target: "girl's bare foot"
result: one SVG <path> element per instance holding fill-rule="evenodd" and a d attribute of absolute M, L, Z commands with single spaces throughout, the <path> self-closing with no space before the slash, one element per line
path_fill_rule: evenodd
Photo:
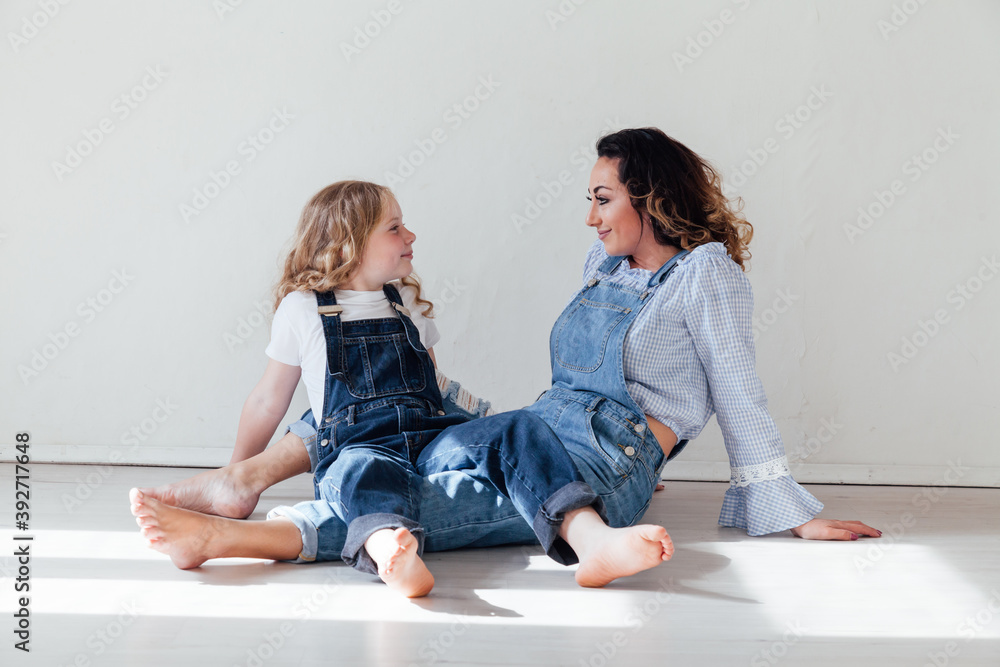
<path fill-rule="evenodd" d="M 145 497 L 134 489 L 131 495 L 134 514 L 142 535 L 148 539 L 151 548 L 168 555 L 179 569 L 189 569 L 197 567 L 207 560 L 221 554 L 229 523 L 236 523 L 231 519 L 221 518 L 167 505 L 151 497 Z"/>
<path fill-rule="evenodd" d="M 405 528 L 377 530 L 366 540 L 365 549 L 378 566 L 379 577 L 391 588 L 410 598 L 426 596 L 434 587 L 434 578 L 420 557 L 417 553 L 418 542 L 415 536 Z"/>
<path fill-rule="evenodd" d="M 238 519 L 245 519 L 252 514 L 263 490 L 246 466 L 238 463 L 201 473 L 190 478 L 173 483 L 151 488 L 134 488 L 129 492 L 132 499 L 137 491 L 150 498 L 154 498 L 168 505 L 197 512 Z M 132 513 L 136 514 L 134 499 L 132 505 Z"/>
<path fill-rule="evenodd" d="M 603 587 L 615 579 L 631 575 L 656 566 L 672 557 L 675 549 L 667 532 L 663 527 L 654 525 L 640 525 L 631 527 L 603 531 L 600 538 L 587 545 L 586 550 L 577 550 L 580 562 L 575 578 L 578 584 L 585 587 Z"/>

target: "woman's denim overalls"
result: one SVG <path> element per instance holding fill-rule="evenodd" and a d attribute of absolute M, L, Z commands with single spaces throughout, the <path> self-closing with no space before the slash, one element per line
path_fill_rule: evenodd
<path fill-rule="evenodd" d="M 600 510 L 600 500 L 581 480 L 559 440 L 541 419 L 526 413 L 514 413 L 468 422 L 465 416 L 445 413 L 432 362 L 394 286 L 385 284 L 384 291 L 398 317 L 343 322 L 333 292 L 316 294 L 326 340 L 328 365 L 322 421 L 318 431 L 318 443 L 309 448 L 317 500 L 324 501 L 348 528 L 340 555 L 344 561 L 366 572 L 378 572 L 363 546 L 374 530 L 405 527 L 416 536 L 423 549 L 424 532 L 421 523 L 421 476 L 457 470 L 510 498 L 550 554 L 560 562 L 575 563 L 575 554 L 557 535 L 563 512 L 592 504 Z"/>
<path fill-rule="evenodd" d="M 584 479 L 603 499 L 610 524 L 617 527 L 635 524 L 647 509 L 665 461 L 663 451 L 649 429 L 643 412 L 628 393 L 623 372 L 624 341 L 628 330 L 651 294 L 667 277 L 687 251 L 680 251 L 652 275 L 645 289 L 639 292 L 604 280 L 623 261 L 624 257 L 609 257 L 561 314 L 550 333 L 550 354 L 553 377 L 553 386 L 526 410 L 542 417 L 559 436 Z M 678 453 L 687 443 L 681 440 L 673 450 Z"/>

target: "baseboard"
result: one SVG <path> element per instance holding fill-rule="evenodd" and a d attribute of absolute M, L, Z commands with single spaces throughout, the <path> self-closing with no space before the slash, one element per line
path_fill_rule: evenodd
<path fill-rule="evenodd" d="M 1000 487 L 1000 467 L 963 467 L 960 460 L 942 466 L 794 463 L 790 466 L 795 479 L 802 483 L 881 485 Z M 227 464 L 233 449 L 214 447 L 134 447 L 130 449 L 95 445 L 63 445 L 47 446 L 31 445 L 30 461 L 36 463 L 161 466 L 201 468 L 214 468 Z M 677 461 L 670 462 L 663 470 L 663 479 L 678 481 L 730 481 L 729 463 L 704 461 Z M 14 445 L 0 445 L 0 462 L 14 462 L 17 452 Z"/>
<path fill-rule="evenodd" d="M 232 448 L 212 447 L 131 447 L 92 445 L 44 445 L 32 444 L 29 451 L 30 462 L 37 463 L 158 466 L 206 468 L 216 468 L 227 464 L 232 456 Z M 0 462 L 13 462 L 18 453 L 13 445 L 0 445 Z"/>
<path fill-rule="evenodd" d="M 967 467 L 962 465 L 960 459 L 943 466 L 791 463 L 790 467 L 795 480 L 801 483 L 924 486 L 1000 487 L 1000 467 Z M 728 463 L 701 461 L 673 461 L 665 466 L 662 474 L 663 480 L 690 481 L 730 481 L 730 469 Z"/>

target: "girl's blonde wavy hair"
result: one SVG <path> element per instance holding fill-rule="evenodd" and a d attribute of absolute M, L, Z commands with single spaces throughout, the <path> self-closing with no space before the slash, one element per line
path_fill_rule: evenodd
<path fill-rule="evenodd" d="M 597 142 L 597 156 L 618 160 L 618 177 L 628 190 L 633 207 L 641 213 L 648 213 L 656 242 L 688 250 L 710 242 L 720 242 L 724 244 L 730 257 L 744 270 L 751 255 L 748 246 L 753 234 L 753 227 L 741 214 L 743 199 L 737 198 L 735 208 L 723 192 L 721 177 L 712 165 L 682 144 L 656 128 L 624 129 L 605 136 Z"/>
<path fill-rule="evenodd" d="M 284 297 L 294 291 L 327 292 L 340 287 L 361 265 L 370 236 L 383 219 L 395 197 L 387 187 L 364 181 L 341 181 L 328 186 L 314 195 L 304 208 L 298 223 L 291 249 L 285 261 L 282 275 L 274 290 L 274 306 L 275 312 Z M 401 279 L 401 283 L 414 288 L 416 292 L 416 303 L 423 307 L 422 314 L 426 317 L 433 317 L 433 304 L 422 297 L 419 279 L 413 274 Z"/>

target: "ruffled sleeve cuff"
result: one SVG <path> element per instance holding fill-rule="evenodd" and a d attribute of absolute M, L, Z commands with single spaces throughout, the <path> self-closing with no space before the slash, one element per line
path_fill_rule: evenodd
<path fill-rule="evenodd" d="M 823 508 L 823 504 L 793 479 L 787 466 L 787 460 L 783 457 L 759 465 L 732 469 L 731 484 L 725 495 L 718 525 L 745 529 L 750 536 L 758 536 L 782 531 L 799 526 L 813 519 Z"/>

